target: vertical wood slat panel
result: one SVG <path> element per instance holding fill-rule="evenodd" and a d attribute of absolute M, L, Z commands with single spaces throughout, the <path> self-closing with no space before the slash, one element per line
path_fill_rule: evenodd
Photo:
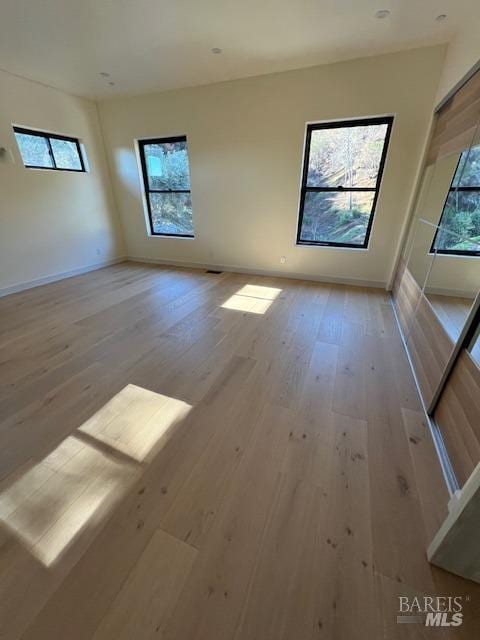
<path fill-rule="evenodd" d="M 393 289 L 393 299 L 396 311 L 425 404 L 429 405 L 437 388 L 454 345 L 435 313 L 429 301 L 423 294 L 402 259 L 397 272 Z M 462 487 L 480 460 L 480 370 L 465 348 L 460 355 L 440 399 L 434 418 L 443 436 L 458 482 Z"/>
<path fill-rule="evenodd" d="M 436 116 L 426 162 L 428 164 L 432 164 L 446 155 L 457 152 L 461 152 L 471 144 L 480 118 L 480 72 L 477 72 L 441 109 Z"/>
<path fill-rule="evenodd" d="M 405 262 L 401 258 L 395 276 L 392 295 L 400 327 L 406 341 L 412 363 L 425 404 L 429 406 L 433 398 L 454 345 L 441 323 L 428 299 L 424 295 L 409 271 Z M 443 435 L 459 483 L 463 485 L 480 459 L 480 371 L 468 352 L 463 351 L 457 361 L 437 406 L 434 417 Z M 436 114 L 426 164 L 432 164 L 446 155 L 463 151 L 472 144 L 480 119 L 480 72 L 476 72 Z"/>
<path fill-rule="evenodd" d="M 454 347 L 454 343 L 444 328 L 432 307 L 431 303 L 425 295 L 421 294 L 419 300 L 417 311 L 412 323 L 408 342 L 408 346 L 425 403 L 427 407 L 431 404 Z"/>
<path fill-rule="evenodd" d="M 453 342 L 439 320 L 429 300 L 423 293 L 403 261 L 397 272 L 396 282 L 393 289 L 393 300 L 403 335 L 406 342 L 425 404 L 429 407 L 440 381 L 454 346 Z"/>
<path fill-rule="evenodd" d="M 459 483 L 462 487 L 480 460 L 480 370 L 467 350 L 463 349 L 447 382 L 434 415 L 435 420 L 442 433 Z"/>

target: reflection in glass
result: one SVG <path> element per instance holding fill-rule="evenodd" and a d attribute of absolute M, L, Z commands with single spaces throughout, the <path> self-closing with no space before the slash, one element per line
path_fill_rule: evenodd
<path fill-rule="evenodd" d="M 443 205 L 444 195 L 442 201 L 436 206 L 435 200 L 439 198 L 432 198 L 431 194 L 435 191 L 434 184 L 437 179 L 436 165 L 430 165 L 425 168 L 420 182 L 415 209 L 406 240 L 405 244 L 402 251 L 402 256 L 406 262 L 411 256 L 420 218 L 431 220 L 435 220 L 435 213 L 430 212 L 436 212 L 438 218 L 438 211 Z M 451 174 L 447 179 L 449 184 L 451 180 Z M 448 185 L 444 190 L 448 190 Z"/>
<path fill-rule="evenodd" d="M 457 258 L 452 258 L 441 253 L 425 253 L 425 248 L 434 236 L 448 238 L 448 242 L 453 246 L 470 246 L 472 241 L 457 235 L 451 231 L 434 225 L 422 219 L 418 221 L 417 244 L 413 246 L 409 264 L 409 268 L 419 285 L 423 288 L 425 296 L 452 343 L 455 344 L 459 338 L 472 307 L 480 282 L 480 264 L 476 258 L 470 259 L 461 257 Z M 452 260 L 456 261 L 452 268 Z M 467 262 L 463 264 L 457 260 Z M 459 273 L 463 276 L 459 280 Z"/>
<path fill-rule="evenodd" d="M 480 146 L 476 145 L 461 153 L 452 182 L 440 219 L 440 229 L 434 238 L 433 248 L 440 252 L 458 254 L 477 255 L 480 251 Z M 456 237 L 452 233 L 458 235 L 463 240 L 458 243 Z"/>
<path fill-rule="evenodd" d="M 427 297 L 442 325 L 453 342 L 456 343 L 463 329 L 466 320 L 468 316 L 473 302 L 472 298 L 452 296 L 427 292 Z"/>
<path fill-rule="evenodd" d="M 363 246 L 367 232 L 371 212 L 374 199 L 374 192 L 306 192 L 305 197 L 303 217 L 300 240 L 307 241 L 345 243 Z"/>
<path fill-rule="evenodd" d="M 403 329 L 405 337 L 408 341 L 415 317 L 424 295 L 426 284 L 435 259 L 435 254 L 431 254 L 428 250 L 432 240 L 433 235 L 436 230 L 436 226 L 421 219 L 416 221 L 413 226 L 411 243 L 407 260 L 407 270 L 409 282 L 408 287 L 408 292 L 411 307 L 404 321 Z"/>
<path fill-rule="evenodd" d="M 480 369 L 480 324 L 478 324 L 475 334 L 469 346 L 470 354 L 477 365 Z"/>
<path fill-rule="evenodd" d="M 480 190 L 480 147 L 478 144 L 477 146 L 473 146 L 468 150 L 463 151 L 460 157 L 459 163 L 452 183 L 452 187 L 474 187 Z"/>
<path fill-rule="evenodd" d="M 475 254 L 480 251 L 480 184 L 477 191 L 456 189 L 450 191 L 443 211 L 440 228 L 434 242 L 434 248 L 439 251 L 461 251 Z"/>
<path fill-rule="evenodd" d="M 430 253 L 428 249 L 431 243 L 432 238 L 438 227 L 420 218 L 415 225 L 410 249 L 409 253 L 407 266 L 416 283 L 421 290 L 425 287 L 427 278 L 433 265 L 435 254 Z"/>
<path fill-rule="evenodd" d="M 424 293 L 425 302 L 435 314 L 434 319 L 438 320 L 449 339 L 443 343 L 443 349 L 450 342 L 456 344 L 464 329 L 480 284 L 480 130 L 475 130 L 467 143 L 467 148 L 452 148 L 450 153 L 438 153 L 435 162 L 425 168 L 416 204 L 415 219 L 412 229 L 408 251 L 405 255 L 408 261 L 408 270 Z M 427 318 L 429 313 L 419 301 L 418 313 L 425 309 Z"/>

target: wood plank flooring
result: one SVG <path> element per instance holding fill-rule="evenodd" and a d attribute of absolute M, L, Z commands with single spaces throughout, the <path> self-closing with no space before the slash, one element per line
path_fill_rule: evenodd
<path fill-rule="evenodd" d="M 151 640 L 327 640 L 425 638 L 423 625 L 397 625 L 398 595 L 467 595 L 463 627 L 433 631 L 442 639 L 479 637 L 480 587 L 428 565 L 424 550 L 446 513 L 448 499 L 386 292 L 377 290 L 282 279 L 124 263 L 0 299 L 0 638 L 7 640 Z"/>

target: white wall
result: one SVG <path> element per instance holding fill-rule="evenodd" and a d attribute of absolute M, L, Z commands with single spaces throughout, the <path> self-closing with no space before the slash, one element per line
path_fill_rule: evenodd
<path fill-rule="evenodd" d="M 436 104 L 459 82 L 480 59 L 480 23 L 478 19 L 472 18 L 472 20 L 465 24 L 454 39 L 449 43 L 437 93 Z"/>
<path fill-rule="evenodd" d="M 13 154 L 14 164 L 4 159 L 0 161 L 0 293 L 38 279 L 49 278 L 57 274 L 82 269 L 94 264 L 112 260 L 124 253 L 120 227 L 114 204 L 96 105 L 90 101 L 78 98 L 33 82 L 0 71 L 0 146 L 5 147 Z M 12 128 L 12 123 L 78 137 L 85 146 L 90 170 L 87 174 L 24 169 Z"/>
<path fill-rule="evenodd" d="M 256 270 L 382 283 L 387 280 L 425 141 L 444 55 L 444 47 L 434 47 L 188 89 L 108 100 L 99 105 L 111 165 L 117 202 L 121 213 L 128 255 L 147 259 L 230 266 Z M 306 122 L 394 113 L 395 121 L 369 251 L 295 246 L 301 166 Z M 189 146 L 195 240 L 147 237 L 134 140 L 142 137 L 169 136 L 186 133 Z M 280 264 L 280 256 L 286 256 L 286 264 Z"/>

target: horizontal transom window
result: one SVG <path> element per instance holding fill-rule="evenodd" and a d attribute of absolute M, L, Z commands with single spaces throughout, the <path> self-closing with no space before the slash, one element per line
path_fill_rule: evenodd
<path fill-rule="evenodd" d="M 85 165 L 78 139 L 51 133 L 41 132 L 14 126 L 14 132 L 23 162 L 26 168 L 46 169 L 62 171 L 85 172 Z"/>
<path fill-rule="evenodd" d="M 351 121 L 311 124 L 307 128 L 297 238 L 297 244 L 359 248 L 367 248 L 388 146 L 393 117 L 378 117 Z"/>

